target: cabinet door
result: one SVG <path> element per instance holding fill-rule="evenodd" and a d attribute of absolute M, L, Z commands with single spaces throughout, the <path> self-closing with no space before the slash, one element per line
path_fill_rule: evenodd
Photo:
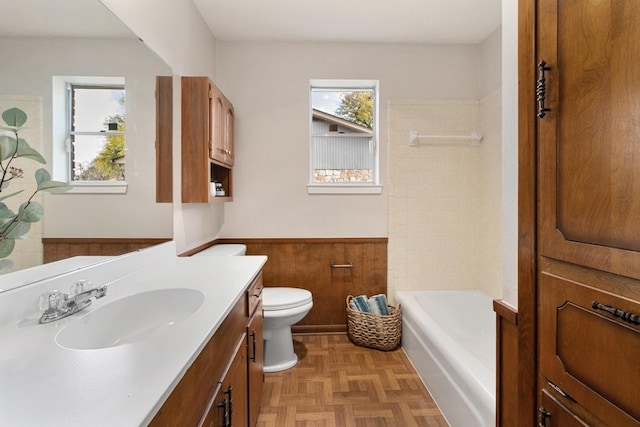
<path fill-rule="evenodd" d="M 263 337 L 263 319 L 262 304 L 259 304 L 249 323 L 247 335 L 248 357 L 248 389 L 249 417 L 249 426 L 253 427 L 256 425 L 261 403 L 263 391 L 264 382 L 263 364 L 264 366 Z"/>
<path fill-rule="evenodd" d="M 230 101 L 229 102 L 225 97 L 224 102 L 224 136 L 223 141 L 224 148 L 225 158 L 224 162 L 229 166 L 233 166 L 235 153 L 234 152 L 234 135 L 235 117 L 234 108 Z"/>
<path fill-rule="evenodd" d="M 223 427 L 229 423 L 225 424 L 225 418 L 228 413 L 228 402 L 226 399 L 226 395 L 223 396 L 222 389 L 222 384 L 218 383 L 209 406 L 198 427 Z"/>
<path fill-rule="evenodd" d="M 211 120 L 210 118 L 211 130 L 210 132 L 211 136 L 210 158 L 226 164 L 225 131 L 225 112 L 226 112 L 224 95 L 212 83 L 211 88 Z"/>
<path fill-rule="evenodd" d="M 199 426 L 208 427 L 247 426 L 248 420 L 247 416 L 248 412 L 247 401 L 247 373 L 246 334 L 243 333 L 241 339 L 236 347 L 233 358 L 228 366 L 221 382 L 205 416 Z"/>
<path fill-rule="evenodd" d="M 640 73 L 640 2 L 621 0 L 586 2 L 582 0 L 544 0 L 539 2 L 537 62 L 545 61 L 548 69 L 544 71 L 545 90 L 539 92 L 546 94 L 545 107 L 550 109 L 538 120 L 540 157 L 539 238 L 541 255 L 640 280 L 640 152 L 638 137 L 640 130 Z"/>

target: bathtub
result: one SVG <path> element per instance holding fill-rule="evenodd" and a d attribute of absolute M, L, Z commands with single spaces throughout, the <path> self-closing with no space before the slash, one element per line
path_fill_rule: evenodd
<path fill-rule="evenodd" d="M 458 291 L 396 291 L 395 296 L 396 303 L 401 304 L 403 320 L 402 328 L 402 347 L 414 366 L 451 427 L 486 426 L 495 426 L 495 316 L 492 309 L 492 298 L 483 292 L 471 290 Z"/>

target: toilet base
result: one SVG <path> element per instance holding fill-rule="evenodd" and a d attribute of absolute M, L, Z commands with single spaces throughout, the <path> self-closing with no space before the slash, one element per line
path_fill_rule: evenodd
<path fill-rule="evenodd" d="M 267 373 L 273 372 L 277 372 L 289 369 L 295 366 L 298 361 L 298 357 L 295 353 L 293 347 L 293 341 L 290 327 L 286 326 L 272 330 L 264 330 L 264 364 L 263 371 Z"/>

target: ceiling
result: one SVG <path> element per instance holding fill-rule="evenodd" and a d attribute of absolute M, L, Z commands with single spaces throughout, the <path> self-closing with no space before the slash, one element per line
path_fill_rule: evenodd
<path fill-rule="evenodd" d="M 223 41 L 353 42 L 399 43 L 479 43 L 501 25 L 501 0 L 323 0 L 319 1 L 299 0 L 182 0 L 193 1 L 216 39 Z M 97 0 L 0 0 L 0 35 L 9 36 L 91 37 L 134 37 L 133 33 Z"/>
<path fill-rule="evenodd" d="M 14 37 L 136 37 L 130 30 L 98 0 L 0 0 L 0 35 Z"/>
<path fill-rule="evenodd" d="M 299 0 L 273 0 L 267 1 L 245 0 L 193 0 L 214 36 L 220 41 L 279 41 L 413 43 L 480 43 L 501 25 L 501 0 L 323 0 L 319 1 Z"/>

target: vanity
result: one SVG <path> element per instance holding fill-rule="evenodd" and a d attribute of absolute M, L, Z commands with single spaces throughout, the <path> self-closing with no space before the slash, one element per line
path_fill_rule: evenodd
<path fill-rule="evenodd" d="M 262 392 L 262 269 L 267 259 L 263 256 L 229 257 L 176 257 L 174 243 L 169 243 L 118 257 L 0 293 L 0 425 L 97 426 L 178 425 L 182 426 L 255 425 Z M 93 287 L 107 286 L 106 295 L 93 301 L 89 307 L 70 316 L 45 324 L 38 323 L 43 312 L 37 307 L 40 296 L 56 289 L 66 293 L 79 280 L 89 281 Z"/>

